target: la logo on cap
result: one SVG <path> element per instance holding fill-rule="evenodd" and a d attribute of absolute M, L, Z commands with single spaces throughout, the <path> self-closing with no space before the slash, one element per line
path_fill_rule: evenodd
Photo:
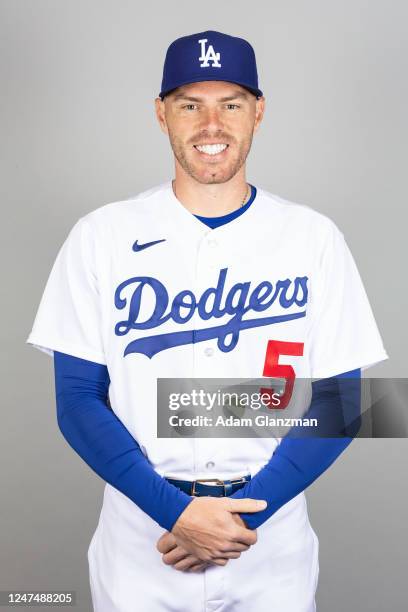
<path fill-rule="evenodd" d="M 208 46 L 207 51 L 205 48 L 205 43 L 208 42 L 208 39 L 201 39 L 198 41 L 201 46 L 201 55 L 198 60 L 201 62 L 200 67 L 208 67 L 210 66 L 209 62 L 212 61 L 212 67 L 221 67 L 221 64 L 219 63 L 220 57 L 220 53 L 215 53 L 213 46 L 211 45 Z"/>

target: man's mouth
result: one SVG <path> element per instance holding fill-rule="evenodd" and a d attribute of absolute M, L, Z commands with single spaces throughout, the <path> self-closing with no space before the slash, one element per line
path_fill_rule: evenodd
<path fill-rule="evenodd" d="M 214 144 L 213 144 L 194 145 L 194 148 L 200 152 L 210 156 L 218 155 L 227 149 L 229 145 L 224 143 L 216 143 Z"/>

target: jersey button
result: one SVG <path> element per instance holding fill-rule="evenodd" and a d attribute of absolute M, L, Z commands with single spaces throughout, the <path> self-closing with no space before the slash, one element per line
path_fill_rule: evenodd
<path fill-rule="evenodd" d="M 210 347 L 206 347 L 204 350 L 204 354 L 207 356 L 212 356 L 214 352 L 214 349 Z"/>
<path fill-rule="evenodd" d="M 206 463 L 206 468 L 209 469 L 213 468 L 215 465 L 215 463 L 211 461 L 210 461 Z"/>

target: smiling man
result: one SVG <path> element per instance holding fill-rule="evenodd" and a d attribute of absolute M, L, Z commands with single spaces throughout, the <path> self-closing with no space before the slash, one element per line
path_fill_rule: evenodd
<path fill-rule="evenodd" d="M 358 431 L 359 383 L 344 388 L 344 380 L 359 381 L 360 370 L 387 358 L 359 273 L 342 233 L 328 217 L 247 182 L 246 160 L 265 111 L 265 99 L 259 87 L 254 50 L 246 40 L 211 30 L 177 39 L 167 48 L 161 90 L 154 104 L 159 125 L 169 139 L 175 162 L 175 177 L 130 199 L 105 205 L 81 217 L 70 232 L 54 263 L 28 342 L 54 357 L 58 424 L 67 442 L 106 483 L 100 518 L 88 551 L 92 596 L 95 612 L 203 612 L 314 612 L 318 572 L 318 540 L 309 522 L 304 490 L 334 462 Z M 283 398 L 289 401 L 296 378 L 308 381 L 306 393 L 298 401 L 309 416 L 321 416 L 333 408 L 337 417 L 326 438 L 298 439 L 293 429 L 284 439 L 272 436 L 233 438 L 158 437 L 157 430 L 157 378 L 236 378 L 262 379 L 271 392 L 277 377 L 284 386 Z"/>
<path fill-rule="evenodd" d="M 237 209 L 237 202 L 245 202 L 248 198 L 248 187 L 245 176 L 245 161 L 251 147 L 253 135 L 258 128 L 263 117 L 265 102 L 263 97 L 256 97 L 242 87 L 222 81 L 205 81 L 182 86 L 166 95 L 163 102 L 160 98 L 156 100 L 156 112 L 162 129 L 168 134 L 175 158 L 176 168 L 176 178 L 173 187 L 181 201 L 185 199 L 191 212 L 211 216 L 221 216 Z"/>

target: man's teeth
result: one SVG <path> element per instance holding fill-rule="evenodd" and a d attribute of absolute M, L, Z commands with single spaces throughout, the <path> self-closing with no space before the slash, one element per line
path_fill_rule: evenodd
<path fill-rule="evenodd" d="M 210 145 L 196 145 L 196 148 L 201 152 L 203 152 L 210 155 L 214 155 L 219 153 L 223 151 L 227 148 L 228 144 L 212 144 Z"/>

